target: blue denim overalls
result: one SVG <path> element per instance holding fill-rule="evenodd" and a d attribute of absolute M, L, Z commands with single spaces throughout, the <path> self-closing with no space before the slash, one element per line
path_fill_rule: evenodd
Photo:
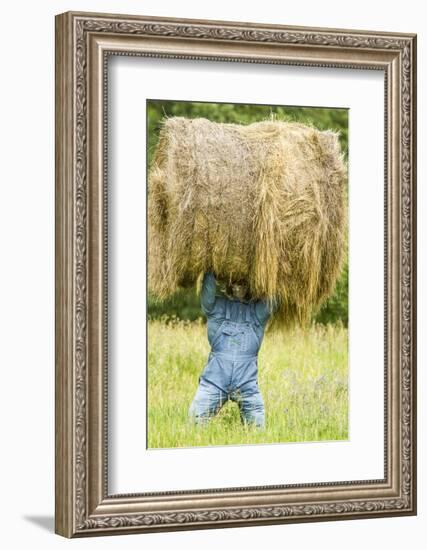
<path fill-rule="evenodd" d="M 208 338 L 211 348 L 207 363 L 199 379 L 199 386 L 189 410 L 190 417 L 197 423 L 204 423 L 217 413 L 225 402 L 229 399 L 238 403 L 242 422 L 253 424 L 259 427 L 265 427 L 264 404 L 257 382 L 258 368 L 258 352 L 263 338 L 265 326 L 271 312 L 264 301 L 244 302 L 229 299 L 224 296 L 215 296 L 216 282 L 213 273 L 207 272 L 202 283 L 201 303 L 202 309 L 207 316 Z"/>

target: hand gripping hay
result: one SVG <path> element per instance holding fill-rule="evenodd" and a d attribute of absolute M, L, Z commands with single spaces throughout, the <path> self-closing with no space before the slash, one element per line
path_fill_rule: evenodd
<path fill-rule="evenodd" d="M 149 173 L 148 216 L 148 289 L 160 300 L 167 298 L 179 289 L 197 284 L 199 289 L 203 273 L 210 270 L 224 280 L 246 280 L 253 296 L 279 302 L 275 320 L 281 327 L 306 322 L 312 313 L 332 292 L 341 269 L 346 243 L 346 168 L 340 149 L 337 134 L 296 123 L 273 120 L 266 120 L 246 125 L 212 122 L 204 118 L 171 117 L 163 120 L 158 143 Z"/>

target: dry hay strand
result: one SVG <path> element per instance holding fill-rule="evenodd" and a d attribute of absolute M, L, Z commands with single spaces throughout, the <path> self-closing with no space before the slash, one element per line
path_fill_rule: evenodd
<path fill-rule="evenodd" d="M 271 324 L 282 327 L 306 323 L 312 314 L 332 293 L 342 267 L 346 243 L 347 214 L 346 205 L 346 167 L 339 145 L 338 134 L 297 123 L 272 120 L 265 120 L 247 125 L 212 122 L 204 118 L 169 117 L 162 120 L 158 143 L 149 172 L 148 217 L 148 280 L 150 293 L 162 301 L 180 289 L 197 285 L 198 290 L 204 272 L 211 270 L 223 281 L 246 280 L 253 298 L 277 302 L 278 308 Z"/>

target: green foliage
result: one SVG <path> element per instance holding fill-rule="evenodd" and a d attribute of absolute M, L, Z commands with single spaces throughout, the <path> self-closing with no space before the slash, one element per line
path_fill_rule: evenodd
<path fill-rule="evenodd" d="M 163 317 L 175 317 L 180 319 L 193 321 L 203 316 L 200 307 L 200 299 L 197 295 L 195 289 L 190 290 L 182 290 L 163 302 L 157 300 L 149 293 L 148 300 L 148 311 L 149 319 L 157 319 Z"/>
<path fill-rule="evenodd" d="M 335 323 L 339 320 L 346 328 L 348 325 L 348 262 L 346 262 L 341 275 L 337 282 L 335 291 L 332 295 L 314 316 L 315 322 L 324 324 L 329 323 Z"/>
<path fill-rule="evenodd" d="M 321 130 L 339 131 L 341 147 L 346 159 L 348 154 L 348 109 L 338 108 L 301 107 L 198 102 L 149 100 L 147 104 L 148 122 L 148 162 L 150 166 L 157 143 L 161 121 L 166 116 L 184 116 L 190 118 L 202 117 L 218 122 L 249 124 L 272 116 L 279 120 L 293 121 L 315 126 Z M 158 303 L 149 295 L 148 300 L 148 312 L 151 319 L 157 318 L 163 315 L 176 316 L 182 319 L 194 320 L 201 317 L 200 305 L 199 300 L 194 290 L 178 292 L 174 297 L 162 303 Z M 321 323 L 333 323 L 339 321 L 346 327 L 348 320 L 348 261 L 336 286 L 336 290 L 334 294 L 314 317 L 314 321 Z"/>

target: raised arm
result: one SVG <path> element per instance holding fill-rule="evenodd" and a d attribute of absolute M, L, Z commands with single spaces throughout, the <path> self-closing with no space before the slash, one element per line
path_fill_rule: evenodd
<path fill-rule="evenodd" d="M 206 272 L 203 279 L 201 293 L 201 308 L 203 312 L 207 315 L 212 311 L 215 304 L 216 296 L 216 282 L 215 275 L 211 272 Z"/>
<path fill-rule="evenodd" d="M 259 300 L 255 306 L 255 312 L 257 317 L 259 321 L 262 325 L 266 324 L 266 323 L 271 315 L 274 314 L 277 309 L 277 303 L 275 300 L 270 307 L 266 300 Z"/>

